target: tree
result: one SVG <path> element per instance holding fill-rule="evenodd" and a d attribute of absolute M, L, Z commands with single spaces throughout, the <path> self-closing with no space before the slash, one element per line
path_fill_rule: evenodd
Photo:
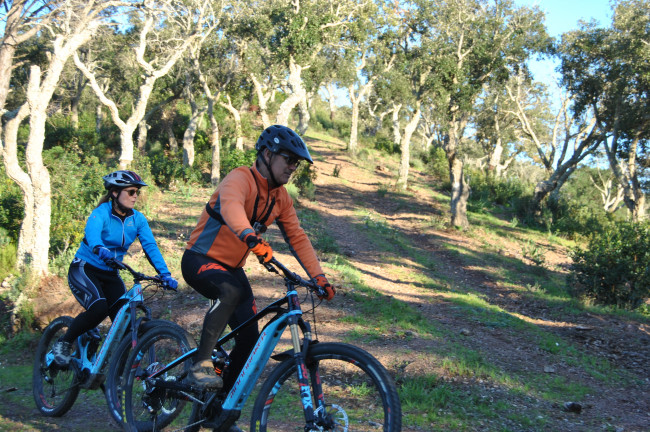
<path fill-rule="evenodd" d="M 533 144 L 533 152 L 530 157 L 537 163 L 541 164 L 547 173 L 547 177 L 536 185 L 533 197 L 532 207 L 536 216 L 541 216 L 541 204 L 546 197 L 552 194 L 557 194 L 569 177 L 586 157 L 593 154 L 604 140 L 604 136 L 596 125 L 595 118 L 589 115 L 579 116 L 571 116 L 570 109 L 571 99 L 565 95 L 561 100 L 561 105 L 558 109 L 553 121 L 549 122 L 544 121 L 550 116 L 538 109 L 550 108 L 550 102 L 545 99 L 545 95 L 540 90 L 525 84 L 523 75 L 520 73 L 510 81 L 506 87 L 508 95 L 513 106 L 510 112 L 519 122 L 523 135 Z"/>
<path fill-rule="evenodd" d="M 189 47 L 198 40 L 205 40 L 215 27 L 214 14 L 211 0 L 192 0 L 188 1 L 172 0 L 145 0 L 136 11 L 132 32 L 134 47 L 131 61 L 137 65 L 141 77 L 136 101 L 127 119 L 123 121 L 116 99 L 105 93 L 97 78 L 101 68 L 100 62 L 94 65 L 85 64 L 78 55 L 74 56 L 75 64 L 89 81 L 92 88 L 99 100 L 108 108 L 114 123 L 120 130 L 121 148 L 120 167 L 124 169 L 129 166 L 133 159 L 133 134 L 147 112 L 147 106 L 156 81 L 167 74 L 181 58 Z"/>
<path fill-rule="evenodd" d="M 650 4 L 644 0 L 625 0 L 616 3 L 612 27 L 599 29 L 594 23 L 584 24 L 581 29 L 563 35 L 561 50 L 561 67 L 564 83 L 575 98 L 574 112 L 577 116 L 592 109 L 598 126 L 608 136 L 603 145 L 612 172 L 623 189 L 624 201 L 633 221 L 646 220 L 645 199 L 646 188 L 644 181 L 649 166 L 648 147 L 650 136 L 650 44 Z"/>
<path fill-rule="evenodd" d="M 36 35 L 43 27 L 49 23 L 54 14 L 53 10 L 59 2 L 44 0 L 8 0 L 0 2 L 0 22 L 4 22 L 4 33 L 0 45 L 0 116 L 4 115 L 5 104 L 9 93 L 13 62 L 15 53 L 18 46 Z"/>
<path fill-rule="evenodd" d="M 25 209 L 25 216 L 22 222 L 17 247 L 17 264 L 20 269 L 30 265 L 38 274 L 46 274 L 48 270 L 48 254 L 50 241 L 51 193 L 49 172 L 43 163 L 42 155 L 48 107 L 59 82 L 66 62 L 78 48 L 89 40 L 104 21 L 103 12 L 111 7 L 124 6 L 124 2 L 96 1 L 91 0 L 77 1 L 69 0 L 57 6 L 56 12 L 57 18 L 48 25 L 50 41 L 47 69 L 42 75 L 40 65 L 31 65 L 24 102 L 15 110 L 4 115 L 6 120 L 1 151 L 8 176 L 18 184 L 23 194 Z M 18 156 L 18 131 L 21 123 L 29 117 L 29 134 L 26 144 L 24 170 Z"/>
<path fill-rule="evenodd" d="M 448 160 L 452 188 L 451 205 L 451 225 L 462 228 L 469 226 L 466 209 L 470 189 L 464 174 L 462 154 L 464 145 L 468 143 L 464 135 L 479 96 L 486 84 L 506 80 L 512 71 L 522 66 L 532 53 L 541 52 L 549 46 L 549 39 L 543 24 L 543 14 L 536 8 L 515 7 L 511 0 L 497 0 L 490 4 L 476 0 L 449 0 L 443 1 L 415 0 L 412 27 L 417 31 L 428 56 L 432 70 L 430 87 L 436 104 L 443 120 L 442 128 L 444 132 L 443 146 Z"/>

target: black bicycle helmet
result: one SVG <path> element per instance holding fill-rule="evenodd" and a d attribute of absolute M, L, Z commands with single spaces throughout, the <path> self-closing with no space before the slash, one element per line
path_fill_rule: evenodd
<path fill-rule="evenodd" d="M 314 164 L 306 145 L 300 136 L 291 129 L 282 125 L 272 125 L 264 130 L 258 139 L 255 147 L 259 154 L 266 147 L 273 153 L 278 153 L 284 150 L 290 151 L 297 156 L 311 164 Z"/>
<path fill-rule="evenodd" d="M 103 177 L 105 189 L 109 190 L 113 188 L 118 188 L 122 189 L 131 186 L 139 187 L 148 186 L 142 179 L 139 175 L 132 171 L 126 170 L 120 170 L 111 173 Z"/>

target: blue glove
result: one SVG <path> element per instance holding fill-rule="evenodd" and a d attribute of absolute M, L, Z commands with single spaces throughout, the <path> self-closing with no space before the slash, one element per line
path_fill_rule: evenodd
<path fill-rule="evenodd" d="M 95 252 L 101 260 L 106 261 L 114 258 L 113 254 L 110 250 L 103 246 L 101 247 L 96 248 L 96 252 Z"/>
<path fill-rule="evenodd" d="M 162 274 L 158 276 L 161 278 L 163 287 L 168 288 L 174 290 L 176 290 L 178 286 L 178 283 L 171 275 L 167 274 Z"/>

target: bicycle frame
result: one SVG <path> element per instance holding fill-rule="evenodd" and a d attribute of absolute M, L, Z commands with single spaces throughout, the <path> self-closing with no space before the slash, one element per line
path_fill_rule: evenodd
<path fill-rule="evenodd" d="M 241 411 L 263 371 L 280 339 L 288 326 L 290 330 L 293 349 L 293 356 L 298 364 L 300 373 L 299 379 L 301 390 L 301 397 L 306 419 L 308 425 L 313 425 L 315 418 L 314 409 L 311 399 L 308 378 L 305 365 L 304 353 L 311 340 L 311 332 L 309 324 L 302 319 L 302 312 L 294 282 L 286 280 L 287 292 L 285 297 L 274 302 L 223 337 L 215 345 L 219 347 L 233 338 L 241 329 L 258 322 L 266 316 L 272 313 L 277 313 L 262 330 L 259 337 L 235 383 L 221 405 L 220 413 L 216 424 L 221 424 L 229 420 L 233 422 L 239 418 Z M 197 350 L 195 347 L 146 378 L 159 388 L 184 392 L 188 390 L 184 385 L 156 378 L 164 375 L 167 371 L 192 357 Z M 205 406 L 209 406 L 218 395 L 214 394 L 212 398 L 205 402 Z M 304 337 L 304 350 L 301 345 L 300 338 L 300 330 Z M 322 398 L 318 397 L 319 405 Z M 192 398 L 195 402 L 199 399 Z"/>
<path fill-rule="evenodd" d="M 88 331 L 77 338 L 77 348 L 80 354 L 79 358 L 73 357 L 71 361 L 71 366 L 81 372 L 88 373 L 88 377 L 82 385 L 86 388 L 94 389 L 103 383 L 104 376 L 103 371 L 119 341 L 126 335 L 130 325 L 133 335 L 133 347 L 136 343 L 138 322 L 142 317 L 136 320 L 136 308 L 145 311 L 145 318 L 150 318 L 151 314 L 149 308 L 144 305 L 142 286 L 139 282 L 135 282 L 133 287 L 117 300 L 126 301 L 124 305 L 120 308 L 98 353 L 93 353 L 90 357 L 88 340 L 84 344 L 84 337 Z M 54 360 L 54 353 L 50 352 L 46 356 L 47 366 L 51 365 Z"/>

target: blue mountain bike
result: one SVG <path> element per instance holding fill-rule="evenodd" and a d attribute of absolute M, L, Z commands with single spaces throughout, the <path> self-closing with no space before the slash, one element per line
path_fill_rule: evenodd
<path fill-rule="evenodd" d="M 99 329 L 93 329 L 78 337 L 73 346 L 72 358 L 69 366 L 61 367 L 54 362 L 53 345 L 65 334 L 73 319 L 68 316 L 61 316 L 52 321 L 44 330 L 36 350 L 33 368 L 33 395 L 37 407 L 43 415 L 57 417 L 64 415 L 73 405 L 81 389 L 95 389 L 100 388 L 104 391 L 111 416 L 118 424 L 122 424 L 120 396 L 121 392 L 121 379 L 125 362 L 131 349 L 136 345 L 139 336 L 149 330 L 161 327 L 169 327 L 182 331 L 178 325 L 172 322 L 161 320 L 152 320 L 150 310 L 144 303 L 142 282 L 148 282 L 150 286 L 165 288 L 160 278 L 147 276 L 134 270 L 128 265 L 118 261 L 111 261 L 111 265 L 120 270 L 125 270 L 133 274 L 134 286 L 118 300 L 123 303 L 103 342 Z"/>
<path fill-rule="evenodd" d="M 312 337 L 311 325 L 304 320 L 297 288 L 304 287 L 311 293 L 323 294 L 319 286 L 290 271 L 274 258 L 265 267 L 270 271 L 283 275 L 287 296 L 272 303 L 253 317 L 219 340 L 213 352 L 213 364 L 217 373 L 228 374 L 229 359 L 224 345 L 233 339 L 238 332 L 266 317 L 270 318 L 261 331 L 259 338 L 233 387 L 226 391 L 210 392 L 195 388 L 185 383 L 196 349 L 188 345 L 184 334 L 170 327 L 153 329 L 147 332 L 129 355 L 125 369 L 123 392 L 125 429 L 133 431 L 196 431 L 203 427 L 225 432 L 237 420 L 270 358 L 280 362 L 262 383 L 252 410 L 250 422 L 250 432 L 374 431 L 397 432 L 401 430 L 401 406 L 394 382 L 379 361 L 362 349 L 345 343 L 320 343 Z M 272 355 L 288 326 L 292 346 L 290 350 Z"/>

